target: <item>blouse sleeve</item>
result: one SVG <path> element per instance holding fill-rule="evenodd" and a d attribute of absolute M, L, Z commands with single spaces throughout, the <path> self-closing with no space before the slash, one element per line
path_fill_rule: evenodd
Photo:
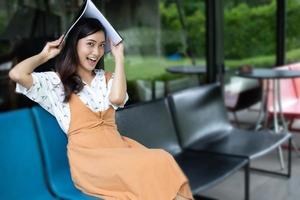
<path fill-rule="evenodd" d="M 59 79 L 56 75 L 55 72 L 33 72 L 32 74 L 33 82 L 32 87 L 28 89 L 17 83 L 16 88 L 16 92 L 19 93 L 23 94 L 32 100 L 38 103 L 39 104 L 49 112 L 53 115 L 53 107 L 56 106 L 52 104 L 56 103 L 54 102 L 58 103 L 57 99 L 58 97 L 58 90 L 56 90 L 59 86 Z"/>
<path fill-rule="evenodd" d="M 127 101 L 128 101 L 129 97 L 127 91 L 126 94 L 124 101 L 121 105 L 116 105 L 110 102 L 109 99 L 110 98 L 108 98 L 109 104 L 110 105 L 115 109 L 115 110 L 119 108 L 123 108 Z M 108 94 L 109 97 L 109 95 L 111 91 L 112 83 L 113 77 L 114 79 L 114 73 L 108 82 L 107 86 L 108 90 L 107 94 Z"/>

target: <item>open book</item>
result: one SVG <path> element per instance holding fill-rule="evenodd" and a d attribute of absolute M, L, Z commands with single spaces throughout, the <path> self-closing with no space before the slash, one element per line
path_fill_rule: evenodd
<path fill-rule="evenodd" d="M 64 35 L 62 42 L 64 42 L 68 35 L 72 29 L 80 19 L 85 17 L 88 18 L 94 18 L 98 19 L 105 29 L 106 30 L 107 38 L 108 39 L 112 41 L 113 45 L 117 45 L 118 44 L 123 40 L 116 30 L 115 30 L 105 17 L 102 14 L 93 3 L 91 0 L 85 0 L 82 5 L 72 24 L 69 28 Z M 107 39 L 105 47 L 105 51 L 106 53 L 110 51 L 110 45 L 108 40 Z"/>

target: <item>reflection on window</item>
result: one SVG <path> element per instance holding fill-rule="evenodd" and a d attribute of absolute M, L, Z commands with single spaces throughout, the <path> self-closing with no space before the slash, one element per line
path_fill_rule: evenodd
<path fill-rule="evenodd" d="M 191 0 L 187 1 L 181 0 L 156 0 L 150 1 L 138 0 L 98 1 L 94 0 L 95 5 L 99 8 L 124 39 L 126 58 L 125 64 L 128 83 L 128 91 L 132 102 L 149 100 L 162 97 L 168 93 L 198 84 L 198 76 L 192 76 L 173 74 L 166 71 L 167 67 L 181 65 L 205 65 L 205 0 Z M 67 0 L 63 1 L 57 0 L 46 1 L 26 0 L 5 0 L 0 5 L 0 71 L 1 75 L 0 88 L 5 94 L 12 93 L 12 95 L 0 95 L 0 110 L 12 109 L 32 105 L 26 98 L 8 91 L 9 79 L 7 66 L 12 66 L 24 59 L 39 52 L 47 41 L 57 37 L 66 30 L 83 0 Z M 107 54 L 105 61 L 106 70 L 113 71 L 113 58 Z M 40 67 L 36 69 L 42 71 L 49 70 L 53 67 L 53 63 L 47 63 L 46 68 Z M 14 85 L 9 85 L 9 90 L 14 91 Z"/>
<path fill-rule="evenodd" d="M 123 8 L 115 13 L 108 14 L 115 9 L 112 1 L 108 2 L 104 7 L 107 15 L 112 22 L 118 29 L 123 38 L 126 49 L 126 72 L 129 88 L 132 92 L 131 86 L 138 89 L 130 95 L 136 95 L 137 101 L 149 100 L 162 97 L 168 93 L 198 84 L 198 76 L 175 75 L 166 71 L 166 68 L 173 66 L 184 65 L 190 66 L 194 63 L 197 65 L 205 65 L 204 55 L 205 43 L 205 18 L 204 1 L 195 0 L 185 1 L 169 0 L 145 1 L 139 0 L 129 6 L 128 1 L 118 1 L 118 6 Z M 113 70 L 112 58 L 108 58 L 105 63 L 107 68 Z"/>

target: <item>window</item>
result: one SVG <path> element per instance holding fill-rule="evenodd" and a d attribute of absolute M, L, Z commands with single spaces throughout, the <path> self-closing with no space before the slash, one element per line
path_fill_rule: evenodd
<path fill-rule="evenodd" d="M 150 1 L 137 0 L 128 2 L 124 0 L 116 2 L 112 1 L 107 1 L 103 7 L 102 7 L 106 15 L 112 23 L 118 30 L 124 39 L 126 54 L 126 71 L 131 99 L 137 95 L 135 100 L 140 101 L 148 100 L 161 97 L 170 91 L 174 91 L 198 84 L 198 76 L 181 76 L 171 74 L 165 70 L 170 66 L 185 65 L 191 66 L 193 62 L 197 65 L 205 65 L 205 5 L 204 1 L 193 0 L 189 1 L 162 0 Z M 112 58 L 106 59 L 106 67 L 112 70 Z M 137 88 L 137 91 L 133 91 L 132 88 Z"/>
<path fill-rule="evenodd" d="M 286 25 L 287 29 L 286 34 L 286 63 L 299 62 L 300 60 L 300 31 L 298 27 L 298 24 L 300 19 L 300 15 L 299 11 L 300 7 L 300 1 L 298 0 L 288 0 L 286 6 L 286 18 L 287 16 Z"/>
<path fill-rule="evenodd" d="M 275 65 L 276 43 L 276 0 L 229 0 L 224 2 L 224 48 L 225 66 L 233 68 L 243 65 L 251 65 L 254 67 L 271 67 Z"/>

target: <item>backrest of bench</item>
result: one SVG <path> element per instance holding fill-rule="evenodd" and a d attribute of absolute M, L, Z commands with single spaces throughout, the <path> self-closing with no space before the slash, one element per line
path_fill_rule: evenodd
<path fill-rule="evenodd" d="M 40 106 L 36 106 L 32 108 L 33 115 L 37 127 L 38 135 L 41 142 L 42 152 L 45 159 L 46 168 L 47 176 L 51 189 L 56 193 L 64 187 L 66 187 L 66 184 L 76 190 L 74 186 L 73 188 L 73 183 L 71 178 L 70 169 L 67 156 L 67 137 L 66 135 L 59 126 L 57 120 L 49 113 Z M 59 185 L 64 183 L 65 185 Z"/>
<path fill-rule="evenodd" d="M 29 109 L 21 109 L 21 110 L 6 112 L 0 114 L 0 156 L 1 160 L 0 169 L 0 175 L 1 179 L 0 184 L 0 199 L 11 199 L 9 200 L 29 198 L 34 200 L 34 196 L 43 193 L 48 193 L 45 181 L 42 162 L 38 140 L 31 113 Z"/>
<path fill-rule="evenodd" d="M 170 112 L 167 100 L 165 99 L 161 99 L 159 100 L 137 104 L 128 107 L 124 109 L 118 110 L 116 114 L 116 121 L 118 126 L 119 132 L 123 135 L 135 140 L 146 146 L 150 148 L 162 148 L 174 155 L 178 154 L 181 150 L 176 133 L 175 129 Z"/>
<path fill-rule="evenodd" d="M 37 128 L 37 134 L 39 138 L 41 145 L 42 153 L 44 157 L 45 163 L 45 169 L 47 176 L 47 181 L 49 185 L 50 190 L 57 196 L 62 199 L 83 199 L 88 200 L 97 199 L 102 200 L 99 198 L 97 198 L 86 195 L 76 188 L 72 180 L 67 155 L 67 137 L 60 127 L 56 119 L 49 113 L 40 106 L 36 106 L 32 108 L 33 118 Z"/>
<path fill-rule="evenodd" d="M 180 91 L 169 96 L 170 103 L 172 112 L 179 135 L 180 140 L 183 147 L 185 148 L 189 146 L 195 142 L 200 140 L 204 143 L 210 142 L 223 137 L 232 127 L 229 122 L 226 109 L 224 103 L 221 87 L 217 84 L 207 84 L 209 85 L 200 86 Z"/>
<path fill-rule="evenodd" d="M 46 164 L 51 164 L 46 166 L 51 168 L 49 169 L 49 173 L 60 169 L 65 166 L 68 166 L 67 156 L 66 149 L 67 143 L 67 139 L 66 135 L 59 126 L 55 118 L 49 113 L 40 106 L 32 107 L 32 111 L 33 115 L 37 128 L 44 156 L 45 156 Z M 52 162 L 50 163 L 47 162 Z"/>

